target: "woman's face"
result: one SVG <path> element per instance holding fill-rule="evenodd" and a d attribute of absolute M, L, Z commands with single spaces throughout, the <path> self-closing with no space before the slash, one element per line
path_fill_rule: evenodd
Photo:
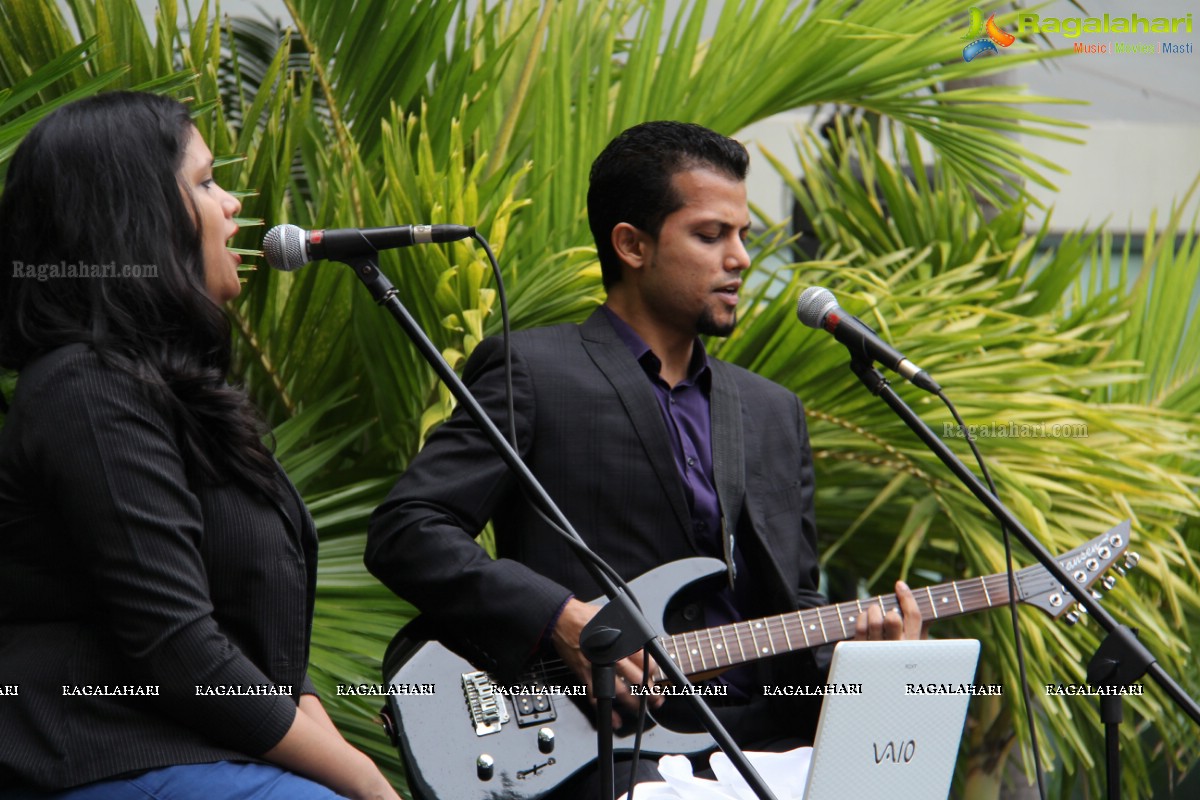
<path fill-rule="evenodd" d="M 199 132 L 193 127 L 179 171 L 181 184 L 189 195 L 198 213 L 204 263 L 206 287 L 211 298 L 219 305 L 237 296 L 241 288 L 237 270 L 241 257 L 226 250 L 227 244 L 239 229 L 232 219 L 241 209 L 241 203 L 214 182 L 212 175 L 213 157 Z"/>

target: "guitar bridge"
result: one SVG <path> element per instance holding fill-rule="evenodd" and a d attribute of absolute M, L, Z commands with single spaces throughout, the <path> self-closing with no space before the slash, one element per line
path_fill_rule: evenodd
<path fill-rule="evenodd" d="M 500 732 L 502 725 L 509 721 L 509 715 L 503 696 L 494 691 L 490 678 L 485 672 L 478 671 L 461 674 L 464 694 L 477 737 Z"/>

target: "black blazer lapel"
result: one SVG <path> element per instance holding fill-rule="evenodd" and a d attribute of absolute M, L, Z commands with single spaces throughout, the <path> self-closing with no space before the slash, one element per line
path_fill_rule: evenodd
<path fill-rule="evenodd" d="M 644 373 L 606 318 L 603 311 L 597 309 L 580 327 L 584 350 L 617 392 L 655 472 L 680 526 L 693 549 L 697 549 L 686 498 L 658 403 L 651 386 Z"/>
<path fill-rule="evenodd" d="M 722 363 L 714 358 L 709 360 L 712 379 L 710 402 L 710 414 L 712 427 L 713 471 L 721 512 L 723 550 L 731 587 L 736 576 L 733 555 L 745 491 L 745 456 L 740 395 L 736 384 Z"/>

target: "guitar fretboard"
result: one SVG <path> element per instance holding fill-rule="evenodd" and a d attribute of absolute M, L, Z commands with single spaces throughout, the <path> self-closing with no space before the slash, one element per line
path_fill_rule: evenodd
<path fill-rule="evenodd" d="M 688 676 L 697 675 L 776 655 L 814 647 L 855 637 L 857 620 L 874 604 L 884 613 L 900 607 L 896 595 L 890 594 L 867 599 L 842 603 L 739 622 L 663 637 L 662 643 L 667 653 Z M 991 575 L 912 590 L 924 620 L 932 620 L 957 616 L 1007 603 L 1009 599 L 1008 574 Z M 1016 574 L 1019 598 L 1024 594 L 1020 589 L 1023 570 Z M 664 681 L 666 676 L 659 670 L 653 676 L 655 681 Z"/>
<path fill-rule="evenodd" d="M 736 665 L 855 637 L 857 620 L 873 605 L 885 614 L 900 607 L 895 594 L 891 594 L 759 618 L 663 637 L 660 641 L 668 655 L 688 677 L 706 677 Z M 966 579 L 912 590 L 923 618 L 928 621 L 950 618 L 1009 603 L 1009 582 L 1006 572 L 982 577 Z M 1130 525 L 1126 522 L 1059 557 L 1058 562 L 1083 589 L 1089 589 L 1126 549 Z M 1067 613 L 1065 590 L 1043 566 L 1033 565 L 1015 572 L 1016 601 L 1033 604 L 1055 617 Z M 553 683 L 577 680 L 572 671 L 558 658 L 536 660 L 527 673 L 529 680 Z M 655 668 L 652 677 L 658 684 L 666 681 L 663 670 Z M 1130 555 L 1125 563 L 1127 569 L 1136 564 L 1136 556 Z"/>

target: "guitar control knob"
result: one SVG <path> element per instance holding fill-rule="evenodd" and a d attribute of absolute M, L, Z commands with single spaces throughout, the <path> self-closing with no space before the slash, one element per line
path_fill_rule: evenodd
<path fill-rule="evenodd" d="M 555 735 L 553 730 L 547 727 L 540 728 L 537 735 L 538 747 L 541 753 L 546 754 L 553 752 L 555 745 Z"/>
<path fill-rule="evenodd" d="M 484 753 L 479 756 L 476 761 L 477 775 L 480 780 L 486 781 L 492 779 L 494 772 L 494 758 L 488 754 Z"/>

